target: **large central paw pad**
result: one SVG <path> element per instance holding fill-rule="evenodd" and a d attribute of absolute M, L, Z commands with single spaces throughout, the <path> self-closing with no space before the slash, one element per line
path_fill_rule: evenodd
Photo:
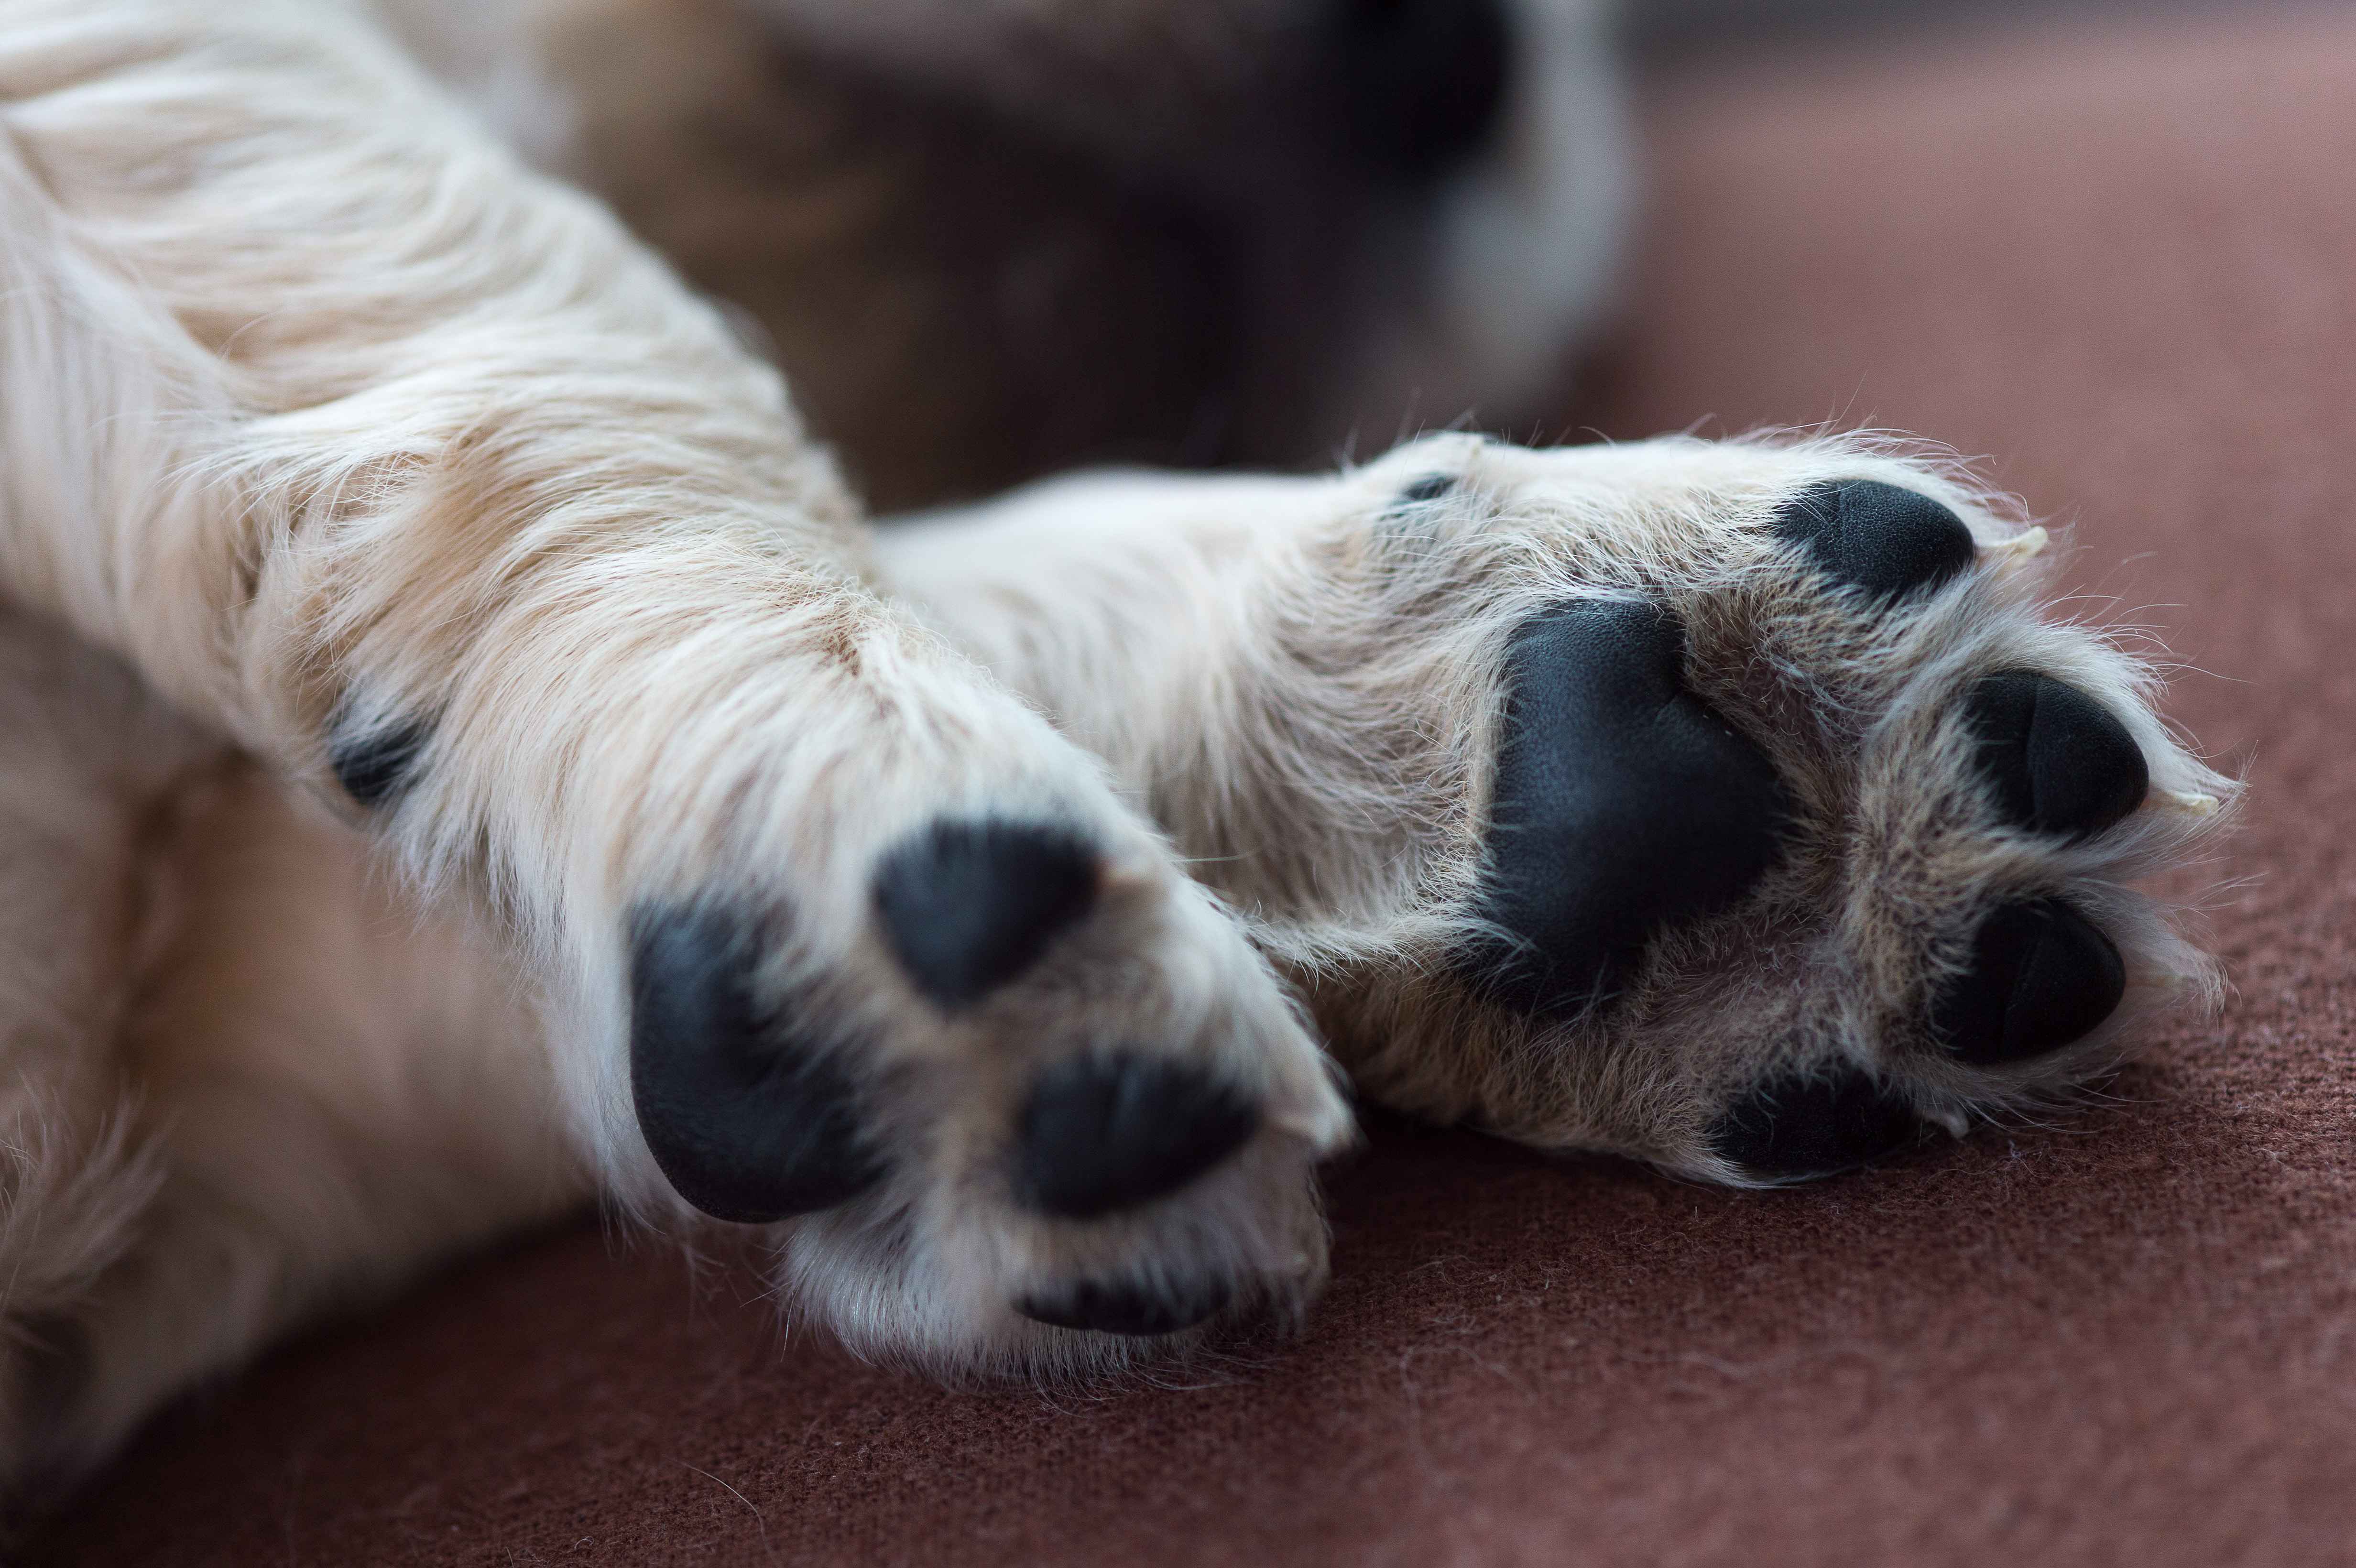
<path fill-rule="evenodd" d="M 1516 635 L 1506 664 L 1507 699 L 1492 816 L 1487 921 L 1506 935 L 1473 957 L 1498 999 L 1535 1012 L 1575 1011 L 1615 997 L 1651 937 L 1673 923 L 1704 916 L 1738 901 L 1772 863 L 1788 808 L 1782 784 L 1765 754 L 1684 685 L 1685 634 L 1674 615 L 1648 603 L 1611 600 L 1571 603 L 1537 618 Z"/>

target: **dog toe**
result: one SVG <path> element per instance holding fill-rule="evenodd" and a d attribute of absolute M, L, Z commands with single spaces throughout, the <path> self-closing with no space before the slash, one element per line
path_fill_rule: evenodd
<path fill-rule="evenodd" d="M 1914 491 L 1878 481 L 1851 478 L 1814 486 L 1784 505 L 1774 518 L 1777 534 L 1805 549 L 1818 569 L 1838 581 L 1878 597 L 1897 597 L 1925 592 L 1962 573 L 1973 561 L 1976 544 L 1966 525 L 1952 509 Z"/>
<path fill-rule="evenodd" d="M 1921 1135 L 1921 1124 L 1907 1102 L 1870 1077 L 1852 1069 L 1840 1069 L 1823 1075 L 1779 1077 L 1752 1090 L 1726 1109 L 1708 1136 L 1714 1151 L 1755 1179 L 1790 1180 L 1834 1175 L 1889 1156 L 1913 1142 Z"/>
<path fill-rule="evenodd" d="M 1020 1118 L 1016 1185 L 1022 1200 L 1034 1211 L 1059 1218 L 1089 1219 L 1141 1206 L 1184 1187 L 1241 1147 L 1260 1126 L 1262 1114 L 1256 1101 L 1202 1068 L 1127 1051 L 1078 1057 L 1047 1069 L 1033 1085 Z"/>
<path fill-rule="evenodd" d="M 1929 1015 L 1932 1035 L 1957 1060 L 1978 1065 L 2001 1065 L 2045 1055 L 2086 1036 L 2112 1014 L 2125 996 L 2125 965 L 2116 945 L 2081 913 L 2057 900 L 2045 899 L 2001 906 L 1983 922 L 1974 938 L 1970 966 L 1937 988 Z"/>
<path fill-rule="evenodd" d="M 1978 765 L 2006 821 L 2032 831 L 2073 837 L 2090 837 L 2117 823 L 2141 805 L 2150 785 L 2147 761 L 2122 722 L 2088 694 L 2050 677 L 2024 669 L 1991 674 L 1976 682 L 1964 699 L 1963 713 L 1976 743 Z"/>
<path fill-rule="evenodd" d="M 1037 1294 L 1022 1298 L 1015 1309 L 1024 1317 L 1055 1328 L 1132 1337 L 1159 1336 L 1194 1327 L 1222 1312 L 1232 1297 L 1232 1289 L 1223 1281 L 1205 1279 L 1186 1283 L 1151 1285 L 1137 1282 L 1083 1281 L 1056 1292 Z"/>
<path fill-rule="evenodd" d="M 805 1037 L 786 1008 L 763 1001 L 755 975 L 761 950 L 755 921 L 712 906 L 641 908 L 632 918 L 630 1075 L 638 1124 L 659 1168 L 682 1198 L 713 1218 L 750 1224 L 830 1208 L 862 1194 L 883 1178 L 885 1165 L 866 1136 L 853 1086 L 820 1040 Z"/>
<path fill-rule="evenodd" d="M 964 1007 L 1019 976 L 1035 962 L 1056 935 L 1084 917 L 1097 896 L 1102 858 L 1080 834 L 1054 825 L 987 819 L 938 821 L 884 858 L 875 877 L 873 900 L 886 939 L 917 988 L 945 1009 Z"/>

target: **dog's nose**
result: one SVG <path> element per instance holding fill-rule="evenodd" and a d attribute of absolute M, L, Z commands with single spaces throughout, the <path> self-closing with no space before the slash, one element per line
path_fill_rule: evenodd
<path fill-rule="evenodd" d="M 1353 148 L 1370 166 L 1404 180 L 1438 176 L 1471 158 L 1490 140 L 1500 116 L 1513 68 L 1513 37 L 1503 0 L 1341 0 L 1336 18 L 1343 84 Z"/>

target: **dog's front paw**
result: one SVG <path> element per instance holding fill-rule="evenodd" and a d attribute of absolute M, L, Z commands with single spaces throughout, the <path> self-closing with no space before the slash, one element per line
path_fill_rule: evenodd
<path fill-rule="evenodd" d="M 1225 1316 L 1297 1310 L 1323 1280 L 1326 1247 L 1312 1167 L 1349 1135 L 1336 1077 L 1268 963 L 1086 757 L 1021 705 L 873 606 L 805 624 L 787 611 L 683 649 L 676 637 L 511 664 L 504 686 L 444 700 L 433 724 L 337 722 L 330 762 L 349 797 L 434 869 L 437 846 L 488 845 L 477 865 L 555 991 L 557 1076 L 613 1190 L 633 1208 L 768 1228 L 794 1301 L 866 1351 L 950 1373 L 1085 1369 Z"/>
<path fill-rule="evenodd" d="M 1127 1340 L 1172 1335 L 1225 1315 L 1297 1312 L 1323 1279 L 1324 1247 L 1311 1166 L 1346 1135 L 1347 1114 L 1299 1019 L 1227 919 L 1181 878 L 1144 836 L 1020 807 L 1006 814 L 938 815 L 884 839 L 863 882 L 839 909 L 763 903 L 738 892 L 639 903 L 629 919 L 630 1086 L 637 1124 L 669 1185 L 705 1214 L 747 1225 L 786 1221 L 783 1258 L 796 1292 L 867 1353 L 914 1360 L 937 1371 L 1073 1370 L 1122 1359 Z"/>
<path fill-rule="evenodd" d="M 1620 1151 L 1711 1179 L 1772 1183 L 1851 1168 L 1942 1127 L 2061 1097 L 2120 1058 L 2140 1020 L 2176 995 L 2213 996 L 2213 968 L 2130 883 L 2184 859 L 2233 787 L 2190 757 L 2154 715 L 2149 672 L 2102 635 L 2041 613 L 2037 530 L 2005 522 L 1945 471 L 1840 440 L 1783 445 L 1683 441 L 1539 453 L 1454 435 L 1424 441 L 1337 481 L 1106 481 L 1034 495 L 971 527 L 912 536 L 894 569 L 945 624 L 1150 791 L 1156 813 L 1304 988 L 1334 1044 L 1376 1098 L 1545 1145 Z M 1002 631 L 1018 588 L 1010 561 L 1055 553 L 1062 631 Z M 952 596 L 945 567 L 973 579 L 970 595 Z"/>

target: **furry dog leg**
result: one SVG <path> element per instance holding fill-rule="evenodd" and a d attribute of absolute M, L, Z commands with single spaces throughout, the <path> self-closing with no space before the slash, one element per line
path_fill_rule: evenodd
<path fill-rule="evenodd" d="M 37 1457 L 54 1483 L 105 1454 L 161 1399 L 250 1356 L 297 1324 L 406 1283 L 423 1266 L 580 1205 L 591 1177 L 557 1117 L 539 1007 L 459 900 L 422 909 L 386 877 L 361 836 L 327 819 L 244 758 L 218 756 L 152 811 L 142 844 L 141 948 L 121 990 L 133 1000 L 118 1031 L 91 1051 L 130 1087 L 122 1110 L 153 1186 L 119 1256 L 45 1324 Z"/>
<path fill-rule="evenodd" d="M 143 860 L 155 804 L 174 781 L 221 750 L 163 709 L 115 665 L 18 613 L 0 613 L 0 733 L 7 737 L 0 777 L 0 1476 L 14 1472 L 33 1445 L 27 1416 L 59 1401 L 59 1359 L 102 1275 L 134 1246 L 161 1174 L 136 1125 L 138 1104 L 113 1046 L 132 1005 L 128 977 L 139 945 Z"/>
<path fill-rule="evenodd" d="M 1227 1311 L 1297 1305 L 1322 1277 L 1324 1246 L 1309 1168 L 1348 1128 L 1323 1061 L 1266 964 L 1085 754 L 864 585 L 865 535 L 824 458 L 804 442 L 778 380 L 592 204 L 525 171 L 415 74 L 363 16 L 325 5 L 17 0 L 0 8 L 0 581 L 126 661 L 147 684 L 359 824 L 431 897 L 477 896 L 544 990 L 548 1060 L 566 1128 L 616 1200 L 638 1212 L 775 1225 L 782 1274 L 807 1307 L 866 1349 L 944 1371 L 1100 1367 Z"/>
<path fill-rule="evenodd" d="M 886 577 L 915 606 L 1115 766 L 1308 992 L 1333 1042 L 1368 1092 L 1402 1108 L 1549 1145 L 1620 1151 L 1706 1179 L 1770 1183 L 1842 1168 L 1942 1128 L 2064 1097 L 2132 1046 L 2137 1019 L 2176 999 L 2214 997 L 2214 969 L 2130 883 L 2191 853 L 2233 793 L 2160 723 L 2152 673 L 2096 629 L 2058 622 L 2041 605 L 2040 530 L 2023 528 L 1955 471 L 1852 439 L 1714 443 L 1680 440 L 1543 453 L 1443 435 L 1326 480 L 1097 475 L 1040 486 L 992 506 L 883 532 Z"/>

